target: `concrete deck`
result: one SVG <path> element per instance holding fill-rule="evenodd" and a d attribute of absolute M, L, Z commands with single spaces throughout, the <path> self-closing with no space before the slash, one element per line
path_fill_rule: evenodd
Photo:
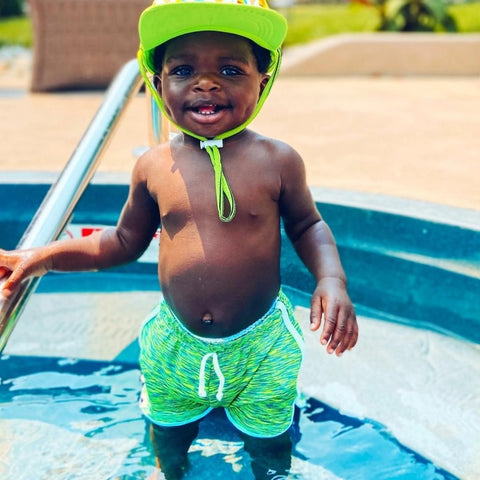
<path fill-rule="evenodd" d="M 480 75 L 480 57 L 478 53 L 480 46 L 480 34 L 452 34 L 440 35 L 436 33 L 427 33 L 376 32 L 372 33 L 342 34 L 315 41 L 306 46 L 301 46 L 291 49 L 283 64 L 283 75 L 383 75 L 426 75 L 463 76 Z"/>

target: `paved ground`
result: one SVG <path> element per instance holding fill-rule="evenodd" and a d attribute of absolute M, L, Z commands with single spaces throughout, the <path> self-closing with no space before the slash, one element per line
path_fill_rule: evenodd
<path fill-rule="evenodd" d="M 305 158 L 309 183 L 314 186 L 382 194 L 434 202 L 459 207 L 480 210 L 480 77 L 280 77 L 262 111 L 252 126 L 264 134 L 281 138 L 293 145 Z M 0 171 L 59 171 L 70 156 L 101 102 L 103 92 L 32 94 L 28 93 L 31 58 L 23 53 L 0 61 Z M 135 160 L 133 152 L 136 147 L 148 144 L 147 103 L 141 95 L 129 106 L 99 170 L 129 172 Z"/>

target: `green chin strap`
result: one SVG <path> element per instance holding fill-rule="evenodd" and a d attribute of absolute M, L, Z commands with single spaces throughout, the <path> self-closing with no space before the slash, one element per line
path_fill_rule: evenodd
<path fill-rule="evenodd" d="M 162 100 L 149 75 L 145 60 L 145 52 L 140 48 L 137 55 L 141 73 L 147 86 L 162 112 L 168 120 L 180 130 L 190 136 L 200 141 L 200 148 L 205 149 L 210 158 L 214 170 L 216 201 L 219 219 L 223 222 L 230 222 L 234 218 L 236 211 L 236 206 L 233 194 L 223 171 L 221 160 L 221 156 L 219 148 L 223 147 L 223 139 L 230 137 L 244 130 L 249 123 L 254 119 L 262 107 L 279 72 L 281 61 L 281 48 L 271 52 L 272 56 L 271 66 L 268 72 L 269 78 L 260 96 L 256 106 L 250 118 L 237 127 L 214 137 L 213 139 L 209 139 L 196 134 L 176 124 L 166 111 Z M 225 199 L 229 205 L 226 209 Z"/>

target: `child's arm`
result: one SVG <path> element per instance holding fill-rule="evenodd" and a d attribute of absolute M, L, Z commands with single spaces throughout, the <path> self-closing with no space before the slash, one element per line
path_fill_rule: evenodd
<path fill-rule="evenodd" d="M 4 297 L 9 297 L 19 284 L 28 277 L 35 276 L 42 276 L 51 270 L 60 271 L 79 271 L 98 270 L 126 263 L 134 260 L 139 257 L 148 246 L 159 224 L 159 214 L 157 205 L 148 192 L 141 159 L 134 170 L 128 198 L 116 227 L 97 232 L 82 238 L 57 241 L 45 246 L 26 250 L 19 250 L 8 252 L 0 249 L 0 279 L 6 278 L 1 292 Z"/>
<path fill-rule="evenodd" d="M 334 238 L 328 226 L 322 219 L 316 207 L 306 182 L 305 171 L 303 162 L 296 152 L 291 152 L 282 169 L 282 191 L 280 203 L 281 212 L 287 234 L 294 246 L 299 256 L 316 279 L 317 285 L 311 299 L 311 330 L 317 331 L 321 324 L 322 313 L 324 318 L 323 330 L 320 339 L 322 344 L 327 345 L 328 353 L 342 354 L 345 350 L 353 348 L 357 341 L 358 335 L 358 328 L 354 308 L 347 292 L 347 283 Z"/>

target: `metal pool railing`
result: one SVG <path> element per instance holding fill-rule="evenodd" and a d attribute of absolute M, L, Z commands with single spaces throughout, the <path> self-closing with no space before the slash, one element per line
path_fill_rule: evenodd
<path fill-rule="evenodd" d="M 136 59 L 132 60 L 124 65 L 115 78 L 106 92 L 103 102 L 58 179 L 51 187 L 17 246 L 20 250 L 45 245 L 58 238 L 67 224 L 75 207 L 91 179 L 99 163 L 102 154 L 121 116 L 130 100 L 137 94 L 143 82 Z M 0 353 L 2 352 L 26 303 L 38 284 L 39 278 L 31 278 L 24 281 L 12 296 L 8 300 L 0 299 Z M 0 286 L 5 282 L 0 282 Z"/>

